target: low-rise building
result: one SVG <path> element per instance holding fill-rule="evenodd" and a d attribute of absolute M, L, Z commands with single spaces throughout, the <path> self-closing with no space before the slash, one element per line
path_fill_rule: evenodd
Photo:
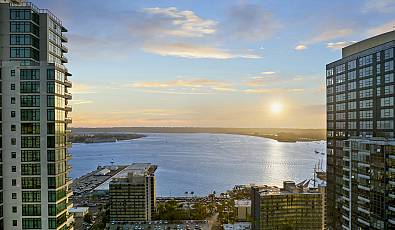
<path fill-rule="evenodd" d="M 251 223 L 249 222 L 237 222 L 233 224 L 225 224 L 223 225 L 224 229 L 225 230 L 250 230 L 251 228 Z"/>
<path fill-rule="evenodd" d="M 75 217 L 83 217 L 87 214 L 89 213 L 89 207 L 73 207 L 69 209 L 69 212 L 75 215 L 73 216 Z"/>
<path fill-rule="evenodd" d="M 236 220 L 239 221 L 249 221 L 249 220 L 251 216 L 251 200 L 235 200 L 235 208 Z"/>
<path fill-rule="evenodd" d="M 295 182 L 289 181 L 285 181 L 282 189 L 274 186 L 256 186 L 252 187 L 251 195 L 252 229 L 256 230 L 265 229 L 285 229 L 289 228 L 296 229 L 323 229 L 324 217 L 323 213 L 324 213 L 322 193 L 315 189 L 308 188 L 302 185 L 296 185 Z"/>

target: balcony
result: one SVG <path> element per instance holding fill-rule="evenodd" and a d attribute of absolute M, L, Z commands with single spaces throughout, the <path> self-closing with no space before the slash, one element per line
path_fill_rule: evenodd
<path fill-rule="evenodd" d="M 62 56 L 61 59 L 62 63 L 68 63 L 68 59 L 64 56 Z"/>
<path fill-rule="evenodd" d="M 72 82 L 68 80 L 64 80 L 64 85 L 67 87 L 71 88 L 72 86 Z"/>
<path fill-rule="evenodd" d="M 68 112 L 72 112 L 72 106 L 70 105 L 66 105 L 65 108 L 66 111 Z"/>
<path fill-rule="evenodd" d="M 61 29 L 61 31 L 64 32 L 68 32 L 67 28 L 65 28 L 62 24 Z"/>
<path fill-rule="evenodd" d="M 369 222 L 366 221 L 360 218 L 357 218 L 357 220 L 358 222 L 363 224 L 367 226 L 370 226 Z"/>
<path fill-rule="evenodd" d="M 67 173 L 71 173 L 70 172 L 72 169 L 73 168 L 69 165 L 67 165 L 65 172 Z"/>
<path fill-rule="evenodd" d="M 63 34 L 59 37 L 61 37 L 61 41 L 67 43 L 68 41 L 67 36 L 66 38 Z"/>
<path fill-rule="evenodd" d="M 71 100 L 72 98 L 72 94 L 67 92 L 64 94 L 66 99 Z"/>
<path fill-rule="evenodd" d="M 70 117 L 66 117 L 65 120 L 65 122 L 69 124 L 72 123 L 72 118 Z"/>
<path fill-rule="evenodd" d="M 389 206 L 388 205 L 388 210 L 393 211 L 391 212 L 395 212 L 395 207 Z"/>
<path fill-rule="evenodd" d="M 72 146 L 72 143 L 68 141 L 66 143 L 66 147 L 69 148 L 73 147 Z"/>
<path fill-rule="evenodd" d="M 68 48 L 66 46 L 62 45 L 61 46 L 62 52 L 64 53 L 68 53 Z"/>
<path fill-rule="evenodd" d="M 357 189 L 361 189 L 366 191 L 370 191 L 370 187 L 369 189 L 368 187 L 361 185 L 356 186 L 359 188 Z"/>

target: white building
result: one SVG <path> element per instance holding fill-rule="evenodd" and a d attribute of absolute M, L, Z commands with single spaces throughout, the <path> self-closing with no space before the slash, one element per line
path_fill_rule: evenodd
<path fill-rule="evenodd" d="M 14 230 L 25 229 L 72 229 L 73 216 L 67 210 L 73 206 L 69 198 L 72 194 L 71 187 L 71 181 L 68 175 L 71 168 L 68 163 L 70 156 L 67 149 L 71 145 L 67 140 L 69 131 L 67 127 L 71 120 L 69 113 L 71 109 L 69 102 L 71 95 L 68 91 L 72 84 L 67 78 L 71 76 L 64 64 L 68 62 L 65 54 L 68 50 L 64 44 L 68 40 L 64 35 L 67 30 L 59 19 L 47 10 L 43 10 L 28 2 L 0 0 L 0 28 L 1 118 L 2 127 L 1 132 L 2 140 L 1 151 L 2 155 L 0 180 L 3 186 L 0 191 L 2 198 L 0 222 L 0 229 Z"/>

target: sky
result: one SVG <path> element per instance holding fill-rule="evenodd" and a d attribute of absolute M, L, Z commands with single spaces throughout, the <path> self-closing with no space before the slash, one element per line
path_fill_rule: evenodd
<path fill-rule="evenodd" d="M 340 58 L 342 47 L 378 34 L 393 30 L 395 23 L 395 0 L 335 0 L 327 1 L 305 0 L 256 0 L 111 0 L 32 0 L 39 8 L 47 8 L 60 18 L 69 32 L 65 35 L 69 38 L 68 69 L 72 73 L 73 89 L 73 127 L 162 126 L 286 128 L 325 128 L 325 65 Z"/>

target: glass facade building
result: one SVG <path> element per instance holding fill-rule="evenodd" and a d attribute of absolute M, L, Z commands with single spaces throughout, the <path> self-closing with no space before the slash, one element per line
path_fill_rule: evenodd
<path fill-rule="evenodd" d="M 67 210 L 72 207 L 71 198 L 71 179 L 67 176 L 71 168 L 68 162 L 70 155 L 67 150 L 70 145 L 68 139 L 71 108 L 69 102 L 72 96 L 69 92 L 72 83 L 68 79 L 71 75 L 65 66 L 67 59 L 65 55 L 68 51 L 65 45 L 67 39 L 64 35 L 67 30 L 56 16 L 47 10 L 42 10 L 27 1 L 0 1 L 0 81 L 1 85 L 0 98 L 1 131 L 0 142 L 1 163 L 0 174 L 1 185 L 0 216 L 0 229 L 73 229 L 73 217 Z"/>
<path fill-rule="evenodd" d="M 288 229 L 303 229 L 320 230 L 325 228 L 324 215 L 324 190 L 312 189 L 296 186 L 294 182 L 286 181 L 282 190 L 276 187 L 262 186 L 264 187 L 254 186 L 251 190 L 251 204 L 252 226 L 252 230 L 269 229 L 267 230 Z"/>
<path fill-rule="evenodd" d="M 331 63 L 326 66 L 327 104 L 327 220 L 329 229 L 360 229 L 358 225 L 348 225 L 355 219 L 349 219 L 346 214 L 350 211 L 348 205 L 343 205 L 349 201 L 344 198 L 358 196 L 345 185 L 349 184 L 347 179 L 349 174 L 348 167 L 350 163 L 349 159 L 349 153 L 344 150 L 346 144 L 351 137 L 366 138 L 378 137 L 389 138 L 394 137 L 394 62 L 395 31 L 379 35 L 343 48 L 342 53 L 342 59 Z M 372 179 L 366 179 L 367 187 L 373 189 Z M 362 213 L 364 211 L 351 209 L 352 212 Z M 354 180 L 354 184 L 363 183 L 359 180 Z M 373 167 L 376 162 L 371 162 Z M 367 229 L 373 229 L 372 225 Z M 356 203 L 360 201 L 353 199 Z"/>

